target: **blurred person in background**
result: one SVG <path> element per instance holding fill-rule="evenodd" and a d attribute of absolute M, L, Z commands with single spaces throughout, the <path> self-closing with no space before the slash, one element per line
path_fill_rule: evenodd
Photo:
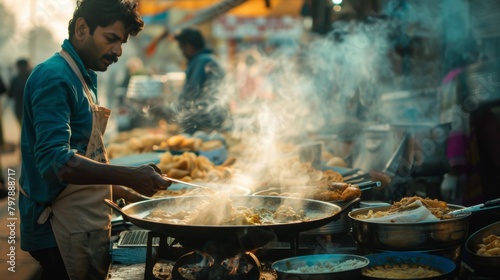
<path fill-rule="evenodd" d="M 16 61 L 17 75 L 11 80 L 10 87 L 8 94 L 9 98 L 13 99 L 14 108 L 14 112 L 16 117 L 20 124 L 22 123 L 23 107 L 23 99 L 26 82 L 30 74 L 32 69 L 29 62 L 27 58 L 21 58 Z"/>
<path fill-rule="evenodd" d="M 68 26 L 69 37 L 63 42 L 61 50 L 34 68 L 27 82 L 25 92 L 21 141 L 22 165 L 20 184 L 19 210 L 21 219 L 21 249 L 29 252 L 42 266 L 42 279 L 107 279 L 110 265 L 110 252 L 111 208 L 102 201 L 127 190 L 123 185 L 147 196 L 153 196 L 158 190 L 166 188 L 172 183 L 162 176 L 158 166 L 146 165 L 135 167 L 109 165 L 103 141 L 103 136 L 110 113 L 108 109 L 98 105 L 97 76 L 96 71 L 104 71 L 122 55 L 122 44 L 126 43 L 130 36 L 135 36 L 143 29 L 144 23 L 137 11 L 137 3 L 133 0 L 78 0 L 76 8 Z"/>
<path fill-rule="evenodd" d="M 179 113 L 176 120 L 181 124 L 184 132 L 192 134 L 198 130 L 210 131 L 213 130 L 223 130 L 228 121 L 228 106 L 225 101 L 219 99 L 217 95 L 219 86 L 224 77 L 225 73 L 221 66 L 210 49 L 206 47 L 206 43 L 202 34 L 199 30 L 191 28 L 187 28 L 180 31 L 175 37 L 180 49 L 187 60 L 187 66 L 185 70 L 186 75 L 183 89 L 178 98 L 176 109 Z"/>
<path fill-rule="evenodd" d="M 3 152 L 5 148 L 5 141 L 3 133 L 3 120 L 2 122 L 3 116 L 3 104 L 1 104 L 2 99 L 1 98 L 7 91 L 7 88 L 3 81 L 2 77 L 0 76 L 0 152 Z M 0 177 L 2 176 L 0 173 Z"/>
<path fill-rule="evenodd" d="M 481 202 L 484 198 L 480 175 L 479 174 L 479 163 L 476 128 L 471 119 L 471 112 L 467 111 L 462 102 L 468 93 L 464 71 L 466 67 L 479 62 L 479 52 L 477 44 L 473 39 L 469 38 L 450 44 L 445 53 L 445 62 L 446 74 L 441 83 L 441 119 L 442 123 L 451 122 L 451 130 L 448 137 L 447 146 L 447 155 L 450 165 L 450 171 L 444 177 L 440 187 L 441 191 L 442 197 L 446 202 L 461 205 L 473 205 Z"/>
<path fill-rule="evenodd" d="M 3 121 L 2 123 L 3 115 L 3 106 L 1 103 L 1 99 L 0 100 L 0 153 L 4 152 L 4 146 L 5 144 L 3 132 Z M 4 198 L 7 196 L 7 192 L 3 175 L 3 169 L 0 160 L 0 199 Z M 1 76 L 0 77 L 0 99 L 3 94 L 7 92 L 7 89 L 5 85 Z"/>

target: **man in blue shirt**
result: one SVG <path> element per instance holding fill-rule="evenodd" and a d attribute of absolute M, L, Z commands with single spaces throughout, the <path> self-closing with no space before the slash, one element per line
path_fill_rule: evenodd
<path fill-rule="evenodd" d="M 122 55 L 122 44 L 127 42 L 129 35 L 133 36 L 143 29 L 144 24 L 137 11 L 137 3 L 132 0 L 80 0 L 68 27 L 69 38 L 62 43 L 62 50 L 34 68 L 27 82 L 25 90 L 21 141 L 22 161 L 19 206 L 21 221 L 21 248 L 31 254 L 43 266 L 42 279 L 106 279 L 110 263 L 109 246 L 111 209 L 102 200 L 111 198 L 111 185 L 126 186 L 146 196 L 151 196 L 161 189 L 166 188 L 172 183 L 160 174 L 158 167 L 150 165 L 135 167 L 115 166 L 108 163 L 102 138 L 110 111 L 98 105 L 97 78 L 95 71 L 104 71 Z"/>
<path fill-rule="evenodd" d="M 187 28 L 180 31 L 175 37 L 184 56 L 188 61 L 187 67 L 185 71 L 186 76 L 183 89 L 178 98 L 178 104 L 179 114 L 176 116 L 184 131 L 188 133 L 193 133 L 198 130 L 210 131 L 216 129 L 227 129 L 228 118 L 227 105 L 227 101 L 218 96 L 220 84 L 224 77 L 224 71 L 214 56 L 212 51 L 207 48 L 203 36 L 199 30 L 191 28 Z"/>

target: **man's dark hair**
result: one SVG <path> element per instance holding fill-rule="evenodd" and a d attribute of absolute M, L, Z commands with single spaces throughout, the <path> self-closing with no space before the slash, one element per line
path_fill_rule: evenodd
<path fill-rule="evenodd" d="M 77 5 L 72 18 L 69 22 L 68 30 L 70 40 L 74 36 L 76 20 L 81 17 L 84 18 L 90 29 L 90 34 L 93 34 L 97 26 L 105 27 L 113 24 L 117 21 L 121 21 L 124 23 L 126 32 L 130 35 L 135 36 L 144 28 L 144 23 L 137 10 L 138 4 L 133 0 L 78 0 Z"/>
<path fill-rule="evenodd" d="M 189 44 L 194 48 L 198 50 L 204 49 L 205 47 L 205 41 L 201 32 L 195 29 L 191 28 L 187 28 L 182 30 L 179 34 L 175 35 L 175 39 L 182 45 Z"/>

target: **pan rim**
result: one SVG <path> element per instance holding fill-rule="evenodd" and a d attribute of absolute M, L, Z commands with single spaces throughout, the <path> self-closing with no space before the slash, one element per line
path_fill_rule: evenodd
<path fill-rule="evenodd" d="M 284 223 L 262 224 L 236 225 L 221 225 L 217 224 L 207 225 L 176 224 L 144 219 L 144 218 L 134 214 L 129 213 L 132 209 L 137 208 L 144 204 L 159 203 L 165 201 L 186 199 L 188 200 L 201 198 L 208 199 L 212 196 L 196 195 L 190 195 L 192 196 L 171 197 L 167 197 L 141 201 L 124 206 L 121 210 L 127 217 L 143 222 L 145 222 L 160 225 L 181 226 L 185 228 L 189 228 L 194 230 L 198 228 L 201 229 L 212 228 L 216 227 L 222 229 L 231 229 L 260 228 L 264 229 L 268 228 L 287 227 L 293 225 L 299 225 L 307 222 L 312 223 L 319 222 L 325 220 L 333 220 L 344 209 L 335 203 L 309 199 L 304 199 L 289 197 L 268 196 L 254 195 L 229 195 L 228 198 L 255 199 L 290 200 L 305 202 L 309 202 L 318 205 L 325 205 L 331 208 L 335 208 L 335 212 L 326 217 L 316 217 L 305 221 L 301 220 Z"/>

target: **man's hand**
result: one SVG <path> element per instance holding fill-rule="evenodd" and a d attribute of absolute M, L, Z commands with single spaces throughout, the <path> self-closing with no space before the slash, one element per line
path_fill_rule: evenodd
<path fill-rule="evenodd" d="M 134 179 L 130 182 L 125 185 L 131 188 L 137 192 L 143 195 L 150 197 L 154 195 L 158 191 L 167 189 L 171 185 L 171 181 L 167 180 L 162 176 L 161 171 L 156 165 L 152 164 L 144 165 L 138 167 L 132 167 L 133 177 Z"/>

